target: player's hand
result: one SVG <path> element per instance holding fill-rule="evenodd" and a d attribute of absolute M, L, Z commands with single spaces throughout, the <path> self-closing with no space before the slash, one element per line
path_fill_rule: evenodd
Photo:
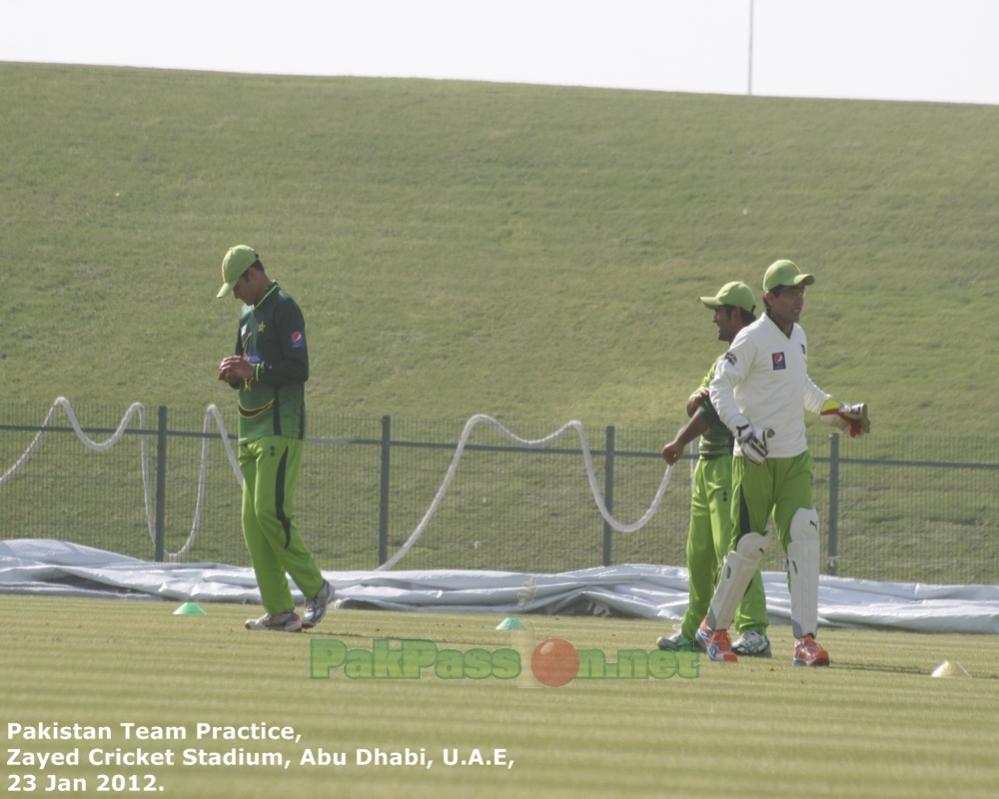
<path fill-rule="evenodd" d="M 821 411 L 821 417 L 837 426 L 852 437 L 856 437 L 870 432 L 870 421 L 866 403 L 846 404 L 830 399 L 825 402 Z"/>
<path fill-rule="evenodd" d="M 743 456 L 755 464 L 763 464 L 768 456 L 767 431 L 747 424 L 738 427 L 736 431 L 736 438 Z"/>
<path fill-rule="evenodd" d="M 675 464 L 683 454 L 685 446 L 675 439 L 662 447 L 661 453 L 664 460 L 670 465 Z"/>
<path fill-rule="evenodd" d="M 247 379 L 253 376 L 253 365 L 240 356 L 232 355 L 225 358 L 220 364 L 218 368 L 218 379 L 228 382 Z"/>
<path fill-rule="evenodd" d="M 839 408 L 838 413 L 841 417 L 848 421 L 849 425 L 849 433 L 851 437 L 856 437 L 870 432 L 870 420 L 866 403 L 858 403 L 856 404 L 844 404 Z"/>

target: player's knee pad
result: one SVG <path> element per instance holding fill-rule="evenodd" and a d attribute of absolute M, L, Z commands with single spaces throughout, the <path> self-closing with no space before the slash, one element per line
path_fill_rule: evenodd
<path fill-rule="evenodd" d="M 713 629 L 727 629 L 732 623 L 735 611 L 756 571 L 769 543 L 768 537 L 755 532 L 749 532 L 739 537 L 735 548 L 727 553 L 721 566 L 718 584 L 711 602 L 708 615 L 708 625 Z"/>
<path fill-rule="evenodd" d="M 789 536 L 792 543 L 796 540 L 803 541 L 819 541 L 819 517 L 815 508 L 799 508 L 792 517 L 789 529 Z"/>
<path fill-rule="evenodd" d="M 754 560 L 757 565 L 762 558 L 769 543 L 769 537 L 755 532 L 749 532 L 739 537 L 736 544 L 735 551 L 741 556 L 750 560 Z"/>
<path fill-rule="evenodd" d="M 801 508 L 793 515 L 789 529 L 789 541 L 787 551 L 789 566 L 792 570 L 792 577 L 797 573 L 814 571 L 817 576 L 820 553 L 819 518 L 815 508 Z"/>
<path fill-rule="evenodd" d="M 815 508 L 801 508 L 793 515 L 789 529 L 789 543 L 787 549 L 787 564 L 791 597 L 791 617 L 793 632 L 796 637 L 816 632 L 818 609 L 818 579 L 820 556 L 819 518 Z"/>

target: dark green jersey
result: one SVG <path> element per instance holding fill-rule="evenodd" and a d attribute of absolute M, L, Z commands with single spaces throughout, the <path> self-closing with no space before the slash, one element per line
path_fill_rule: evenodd
<path fill-rule="evenodd" d="M 235 352 L 254 365 L 254 378 L 230 384 L 239 391 L 239 441 L 255 440 L 264 436 L 279 435 L 302 439 L 305 432 L 304 385 L 310 375 L 303 314 L 295 301 L 274 282 L 255 306 L 243 306 L 240 317 Z"/>
<path fill-rule="evenodd" d="M 733 455 L 734 440 L 729 430 L 719 418 L 709 399 L 705 399 L 696 412 L 704 415 L 708 423 L 708 428 L 700 438 L 698 450 L 700 457 L 706 459 L 716 459 L 723 456 L 729 456 Z M 718 361 L 723 356 L 720 356 L 712 366 L 702 382 L 700 388 L 707 388 L 713 379 Z"/>

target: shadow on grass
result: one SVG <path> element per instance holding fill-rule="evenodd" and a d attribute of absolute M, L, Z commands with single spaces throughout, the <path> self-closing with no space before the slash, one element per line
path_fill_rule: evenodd
<path fill-rule="evenodd" d="M 922 676 L 930 676 L 930 670 L 914 666 L 903 666 L 872 663 L 850 662 L 834 662 L 833 666 L 837 669 L 877 672 L 893 674 L 908 674 Z M 972 679 L 999 680 L 999 674 L 972 674 Z"/>

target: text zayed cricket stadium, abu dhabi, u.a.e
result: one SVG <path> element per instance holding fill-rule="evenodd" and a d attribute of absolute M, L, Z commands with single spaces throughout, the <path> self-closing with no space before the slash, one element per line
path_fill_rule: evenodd
<path fill-rule="evenodd" d="M 188 724 L 140 724 L 129 720 L 110 725 L 60 721 L 34 722 L 9 721 L 5 726 L 4 759 L 6 785 L 8 794 L 46 793 L 52 795 L 106 793 L 165 792 L 182 769 L 196 767 L 234 772 L 249 769 L 299 769 L 400 767 L 427 770 L 433 768 L 484 768 L 508 771 L 517 762 L 506 746 L 442 745 L 432 749 L 422 744 L 390 747 L 362 744 L 346 750 L 308 744 L 294 726 L 257 722 L 241 725 L 222 725 L 200 721 Z"/>

